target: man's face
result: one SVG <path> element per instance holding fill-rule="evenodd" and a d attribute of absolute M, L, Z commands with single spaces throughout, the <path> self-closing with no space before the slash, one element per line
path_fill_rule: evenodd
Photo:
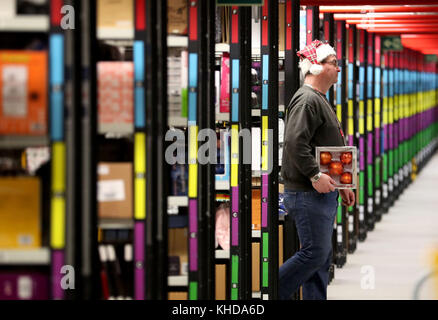
<path fill-rule="evenodd" d="M 321 62 L 322 67 L 323 65 L 323 70 L 322 74 L 324 74 L 324 75 L 331 84 L 331 85 L 336 83 L 338 79 L 338 72 L 340 72 L 340 70 L 336 56 L 332 55 L 329 55 L 325 60 Z"/>

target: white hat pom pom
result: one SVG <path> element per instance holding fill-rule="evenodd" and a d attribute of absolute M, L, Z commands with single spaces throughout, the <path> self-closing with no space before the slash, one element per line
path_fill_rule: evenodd
<path fill-rule="evenodd" d="M 308 73 L 311 68 L 312 64 L 308 59 L 302 59 L 304 60 L 300 61 L 299 66 L 303 75 L 304 76 Z"/>
<path fill-rule="evenodd" d="M 317 64 L 312 64 L 312 67 L 311 65 L 309 72 L 310 70 L 310 73 L 314 75 L 318 75 L 322 72 L 323 68 L 321 65 Z"/>

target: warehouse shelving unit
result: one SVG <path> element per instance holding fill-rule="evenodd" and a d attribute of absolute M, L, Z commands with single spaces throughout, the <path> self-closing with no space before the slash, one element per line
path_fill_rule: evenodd
<path fill-rule="evenodd" d="M 97 27 L 97 2 L 81 0 L 49 0 L 48 15 L 0 19 L 0 33 L 38 33 L 48 37 L 49 133 L 39 136 L 1 135 L 0 150 L 21 150 L 30 147 L 48 147 L 51 152 L 49 193 L 42 196 L 49 198 L 50 229 L 42 231 L 49 234 L 49 245 L 30 250 L 0 249 L 0 270 L 29 267 L 47 271 L 52 299 L 102 299 L 101 267 L 106 263 L 99 261 L 99 238 L 114 231 L 132 235 L 133 253 L 133 299 L 167 299 L 170 292 L 186 292 L 191 300 L 215 299 L 216 290 L 216 265 L 226 265 L 226 298 L 232 300 L 277 299 L 279 264 L 299 250 L 299 240 L 291 216 L 279 216 L 279 119 L 287 115 L 288 103 L 300 85 L 297 51 L 302 44 L 323 38 L 334 45 L 341 70 L 337 86 L 329 91 L 328 99 L 334 104 L 349 145 L 357 146 L 359 151 L 359 184 L 357 203 L 352 209 L 339 206 L 334 228 L 334 256 L 337 267 L 342 267 L 367 235 L 390 209 L 437 149 L 437 91 L 438 87 L 437 64 L 424 62 L 422 54 L 406 48 L 401 51 L 383 51 L 383 36 L 335 18 L 334 14 L 313 6 L 300 7 L 300 1 L 284 0 L 284 16 L 277 1 L 265 0 L 260 7 L 231 6 L 229 12 L 229 43 L 215 43 L 216 1 L 187 1 L 188 35 L 167 34 L 167 3 L 147 0 L 134 0 L 133 25 L 131 29 Z M 132 49 L 134 70 L 133 124 L 98 127 L 98 42 Z M 133 218 L 113 219 L 98 217 L 98 140 L 103 137 L 133 143 Z M 185 48 L 188 52 L 188 116 L 171 114 L 168 109 L 167 56 L 170 48 Z M 170 195 L 170 169 L 164 158 L 169 141 L 164 138 L 168 127 L 185 130 L 188 135 L 188 195 Z M 231 129 L 229 154 L 230 178 L 219 181 L 215 179 L 215 163 L 201 164 L 198 133 L 203 129 L 220 128 Z M 168 275 L 168 237 L 173 227 L 187 228 L 188 274 Z M 218 68 L 216 61 L 225 53 L 230 55 L 230 112 L 216 112 L 215 107 L 215 72 Z M 220 201 L 230 201 L 230 250 L 220 250 L 215 247 L 215 209 Z M 239 135 L 241 129 L 261 129 L 260 146 L 261 169 L 253 171 L 250 164 L 244 163 L 246 143 Z M 257 109 L 251 107 L 251 69 L 253 60 L 261 63 L 261 108 Z M 76 291 L 61 289 L 61 267 L 72 264 L 76 271 Z M 251 229 L 253 189 L 260 189 L 261 230 Z M 61 28 L 61 5 L 73 5 L 76 10 L 74 31 Z M 252 243 L 259 244 L 260 291 L 252 291 L 253 270 Z M 279 60 L 284 61 L 284 103 L 279 102 Z M 253 40 L 254 25 L 260 26 L 260 39 Z M 280 18 L 284 18 L 284 34 L 278 35 Z M 284 37 L 284 50 L 279 49 L 280 36 Z M 252 23 L 255 18 L 260 18 L 260 25 Z M 278 251 L 282 239 L 284 251 Z M 306 30 L 300 34 L 300 23 Z M 253 184 L 260 179 L 260 187 Z"/>

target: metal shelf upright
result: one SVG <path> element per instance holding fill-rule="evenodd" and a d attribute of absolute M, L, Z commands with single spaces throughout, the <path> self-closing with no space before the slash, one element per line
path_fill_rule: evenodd
<path fill-rule="evenodd" d="M 375 220 L 374 207 L 374 131 L 374 119 L 373 115 L 374 111 L 374 82 L 375 40 L 375 34 L 371 33 L 368 33 L 368 44 L 367 85 L 367 103 L 366 108 L 367 136 L 367 202 L 367 209 L 366 220 L 367 230 L 369 231 L 374 229 Z"/>
<path fill-rule="evenodd" d="M 82 106 L 80 129 L 81 134 L 80 141 L 81 172 L 80 177 L 80 181 L 82 209 L 81 220 L 76 227 L 80 226 L 81 234 L 80 253 L 82 291 L 81 296 L 93 299 L 100 298 L 100 283 L 98 275 L 100 272 L 97 245 L 98 237 L 97 224 L 97 153 L 93 151 L 97 150 L 97 51 L 96 27 L 97 13 L 97 4 L 92 1 L 83 1 L 75 1 L 75 4 L 80 6 L 80 12 L 81 22 L 76 26 L 80 29 L 81 67 L 80 71 L 81 77 L 79 83 L 76 82 L 78 89 L 81 88 Z"/>
<path fill-rule="evenodd" d="M 64 64 L 65 56 L 65 38 L 64 31 L 61 27 L 61 19 L 62 21 L 61 8 L 63 5 L 63 0 L 50 0 L 50 7 L 49 53 L 49 117 L 51 160 L 51 194 L 50 227 L 51 269 L 51 295 L 53 300 L 65 299 L 64 292 L 61 286 L 61 268 L 65 265 L 66 233 L 66 159 L 67 152 L 66 148 L 64 116 L 65 108 L 65 68 Z"/>
<path fill-rule="evenodd" d="M 386 204 L 386 210 L 393 205 L 394 201 L 394 195 L 393 197 L 394 187 L 394 52 L 389 52 L 388 63 L 388 127 L 387 131 L 388 137 L 387 136 L 388 157 L 388 198 Z"/>
<path fill-rule="evenodd" d="M 167 129 L 167 7 L 166 2 L 157 2 L 146 0 L 136 0 L 134 10 L 135 21 L 134 60 L 134 99 L 135 103 L 134 122 L 134 225 L 134 299 L 138 300 L 151 299 L 167 299 L 167 204 L 169 173 L 165 159 L 165 133 Z"/>
<path fill-rule="evenodd" d="M 251 205 L 250 201 L 251 197 L 251 167 L 247 165 L 248 145 L 248 137 L 243 130 L 249 133 L 251 117 L 248 111 L 252 108 L 249 103 L 251 78 L 249 73 L 251 64 L 251 13 L 250 8 L 233 6 L 230 13 L 230 32 L 231 36 L 230 51 L 230 69 L 231 79 L 230 83 L 231 101 L 231 151 L 230 155 L 231 171 L 231 209 L 230 226 L 231 240 L 230 244 L 231 268 L 231 276 L 230 295 L 232 300 L 250 299 L 252 295 L 251 268 L 251 218 Z"/>
<path fill-rule="evenodd" d="M 358 237 L 359 241 L 364 241 L 367 236 L 366 219 L 365 221 L 367 207 L 366 206 L 367 197 L 366 188 L 366 132 L 366 114 L 367 92 L 366 77 L 367 51 L 367 32 L 364 30 L 359 30 L 359 90 L 358 113 L 358 130 L 359 140 L 358 144 L 359 158 L 359 182 L 358 189 L 359 196 L 356 200 L 358 209 Z"/>
<path fill-rule="evenodd" d="M 394 201 L 398 199 L 400 193 L 399 178 L 399 172 L 400 168 L 399 163 L 399 156 L 400 152 L 399 143 L 399 121 L 400 99 L 400 51 L 395 53 L 394 62 L 395 73 L 394 76 L 394 129 L 393 127 L 394 133 Z"/>
<path fill-rule="evenodd" d="M 298 67 L 299 59 L 296 53 L 299 49 L 299 32 L 296 31 L 300 29 L 300 10 L 299 1 L 286 0 L 285 9 L 285 60 L 284 64 L 285 74 L 285 96 L 284 98 L 286 111 L 285 114 L 285 123 L 288 116 L 288 112 L 287 108 L 294 94 L 300 88 L 300 71 Z M 294 220 L 290 215 L 286 215 L 284 223 L 284 248 L 283 252 L 284 260 L 285 261 L 294 255 L 300 248 L 300 244 Z M 295 299 L 298 298 L 296 293 Z"/>
<path fill-rule="evenodd" d="M 357 93 L 358 75 L 356 62 L 357 44 L 357 30 L 355 25 L 350 25 L 348 29 L 348 57 L 346 63 L 348 60 L 348 106 L 346 128 L 347 126 L 347 144 L 350 146 L 357 146 L 357 121 L 358 97 Z M 357 202 L 355 205 L 346 208 L 348 219 L 348 253 L 354 253 L 357 245 L 357 236 L 358 232 L 357 227 L 358 223 Z"/>
<path fill-rule="evenodd" d="M 214 293 L 214 262 L 215 256 L 213 232 L 214 228 L 214 192 L 212 188 L 214 184 L 214 159 L 208 164 L 200 163 L 198 157 L 198 133 L 203 129 L 214 129 L 213 121 L 215 116 L 213 99 L 214 95 L 214 38 L 213 25 L 215 6 L 212 1 L 194 1 L 188 1 L 188 29 L 189 33 L 188 52 L 188 131 L 189 189 L 188 193 L 189 201 L 188 207 L 189 215 L 189 237 L 188 241 L 189 269 L 188 295 L 190 300 L 205 299 L 212 298 Z"/>
<path fill-rule="evenodd" d="M 346 71 L 346 25 L 345 21 L 336 21 L 336 46 L 337 58 L 341 72 L 338 75 L 338 81 L 336 85 L 336 111 L 338 118 L 342 126 L 343 132 L 346 132 L 347 110 L 346 80 L 347 76 Z M 347 228 L 346 209 L 341 204 L 341 198 L 339 195 L 338 202 L 339 202 L 336 223 L 336 255 L 335 259 L 337 267 L 341 267 L 347 262 Z"/>
<path fill-rule="evenodd" d="M 382 168 L 381 139 L 382 135 L 381 128 L 382 94 L 382 80 L 381 57 L 381 37 L 378 35 L 375 36 L 375 44 L 374 77 L 374 146 L 374 212 L 376 221 L 380 221 L 382 213 L 381 210 L 381 201 L 382 197 L 381 182 Z"/>
<path fill-rule="evenodd" d="M 262 185 L 261 206 L 262 210 L 261 215 L 261 250 L 260 254 L 261 260 L 261 273 L 261 292 L 263 300 L 273 300 L 277 299 L 278 277 L 278 1 L 270 0 L 265 0 L 261 9 L 262 13 L 261 30 L 262 94 L 261 122 L 262 170 L 261 175 Z"/>

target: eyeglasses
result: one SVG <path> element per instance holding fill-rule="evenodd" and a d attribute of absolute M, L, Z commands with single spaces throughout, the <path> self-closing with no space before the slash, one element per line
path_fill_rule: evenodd
<path fill-rule="evenodd" d="M 338 67 L 339 65 L 337 60 L 330 60 L 332 61 L 327 61 L 322 63 L 327 63 L 333 65 L 334 67 Z"/>

